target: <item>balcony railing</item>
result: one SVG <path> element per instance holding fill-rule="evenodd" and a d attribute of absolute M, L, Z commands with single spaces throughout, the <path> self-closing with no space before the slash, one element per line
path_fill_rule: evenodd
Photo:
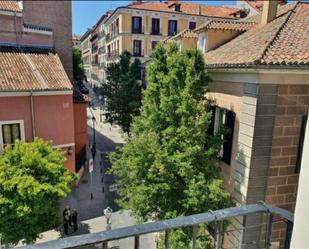
<path fill-rule="evenodd" d="M 119 58 L 119 51 L 117 50 L 114 51 L 107 54 L 107 60 L 114 60 Z"/>
<path fill-rule="evenodd" d="M 100 47 L 98 51 L 99 54 L 103 54 L 107 52 L 106 51 L 105 46 L 101 47 Z"/>
<path fill-rule="evenodd" d="M 164 248 L 169 249 L 169 230 L 187 227 L 192 227 L 193 231 L 192 236 L 192 249 L 196 248 L 197 229 L 198 225 L 213 222 L 217 223 L 216 236 L 216 248 L 222 248 L 223 225 L 223 221 L 227 219 L 241 216 L 245 217 L 254 214 L 268 214 L 269 219 L 266 228 L 265 247 L 269 249 L 271 244 L 272 224 L 274 221 L 274 216 L 278 216 L 293 224 L 294 219 L 294 214 L 280 208 L 272 207 L 262 203 L 260 204 L 254 204 L 238 207 L 229 208 L 215 211 L 211 211 L 204 213 L 183 217 L 138 225 L 126 227 L 78 236 L 69 237 L 38 244 L 27 246 L 17 247 L 20 249 L 63 249 L 102 244 L 104 249 L 108 247 L 108 242 L 111 241 L 118 240 L 130 237 L 134 237 L 135 249 L 140 249 L 140 236 L 142 235 L 159 232 L 164 232 L 165 236 L 164 241 Z"/>

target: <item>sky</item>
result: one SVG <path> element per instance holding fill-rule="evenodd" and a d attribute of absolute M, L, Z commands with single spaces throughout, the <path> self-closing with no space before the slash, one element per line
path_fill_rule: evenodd
<path fill-rule="evenodd" d="M 88 28 L 92 27 L 103 14 L 107 11 L 112 9 L 113 10 L 120 6 L 124 6 L 128 4 L 133 1 L 119 1 L 115 0 L 81 1 L 73 0 L 72 7 L 73 34 L 82 35 L 86 32 Z M 195 1 L 185 0 L 192 2 L 205 4 L 210 5 L 215 5 L 219 6 L 226 5 L 235 5 L 235 1 L 231 0 L 231 1 L 227 0 L 223 1 L 213 1 L 209 0 L 207 1 L 203 1 L 193 0 Z"/>

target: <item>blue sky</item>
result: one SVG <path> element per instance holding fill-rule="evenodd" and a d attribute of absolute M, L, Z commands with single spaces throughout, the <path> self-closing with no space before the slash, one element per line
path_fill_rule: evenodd
<path fill-rule="evenodd" d="M 100 17 L 108 10 L 117 8 L 117 7 L 126 5 L 132 1 L 122 1 L 102 0 L 100 1 L 73 1 L 72 5 L 73 31 L 74 34 L 80 35 L 84 34 L 89 27 L 93 26 Z M 211 5 L 234 5 L 236 1 L 230 1 L 227 0 L 223 1 L 190 1 L 192 2 L 196 2 Z"/>

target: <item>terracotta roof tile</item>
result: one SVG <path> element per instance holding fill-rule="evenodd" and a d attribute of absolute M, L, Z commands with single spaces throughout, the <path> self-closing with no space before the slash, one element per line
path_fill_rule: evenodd
<path fill-rule="evenodd" d="M 199 31 L 209 29 L 225 30 L 240 31 L 246 31 L 250 29 L 255 26 L 256 26 L 256 23 L 252 22 L 248 22 L 229 20 L 213 20 L 209 21 L 196 28 L 195 31 Z"/>
<path fill-rule="evenodd" d="M 148 2 L 135 3 L 128 5 L 128 8 L 136 9 L 140 9 L 156 11 L 163 11 L 175 13 L 180 13 L 196 15 L 201 15 L 214 17 L 235 18 L 235 15 L 241 11 L 241 9 L 232 7 L 227 7 L 211 6 L 200 4 L 191 3 L 187 2 L 177 1 L 177 6 L 178 4 L 180 7 L 180 11 L 175 11 L 173 7 L 173 5 L 176 1 L 164 2 L 153 2 Z"/>
<path fill-rule="evenodd" d="M 246 1 L 251 7 L 260 12 L 262 11 L 263 7 L 264 0 L 246 0 Z M 287 3 L 286 2 L 285 0 L 280 0 L 279 3 L 279 4 L 283 5 Z"/>
<path fill-rule="evenodd" d="M 17 12 L 21 12 L 22 11 L 19 6 L 18 2 L 13 0 L 1 0 L 0 3 L 0 10 L 13 11 Z"/>
<path fill-rule="evenodd" d="M 197 39 L 198 37 L 197 33 L 192 30 L 186 29 L 182 31 L 176 35 L 171 37 L 169 37 L 162 41 L 162 42 L 166 43 L 174 41 L 178 39 L 185 38 L 193 38 Z"/>
<path fill-rule="evenodd" d="M 30 48 L 24 48 L 20 49 L 16 47 L 8 46 L 2 46 L 0 49 L 0 91 L 16 91 L 39 90 L 68 90 L 72 88 L 70 81 L 67 76 L 57 54 L 48 49 Z"/>
<path fill-rule="evenodd" d="M 296 4 L 293 4 L 294 8 L 290 7 L 290 11 L 283 14 L 271 22 L 265 25 L 259 25 L 218 48 L 205 54 L 205 62 L 208 67 L 231 67 L 259 65 L 280 65 L 293 66 L 309 65 L 309 4 L 305 3 L 300 3 Z"/>

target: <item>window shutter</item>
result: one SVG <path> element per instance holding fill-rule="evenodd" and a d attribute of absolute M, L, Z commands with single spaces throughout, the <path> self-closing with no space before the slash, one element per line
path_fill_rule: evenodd
<path fill-rule="evenodd" d="M 225 135 L 225 141 L 223 145 L 223 161 L 229 165 L 230 165 L 231 161 L 232 147 L 233 141 L 233 137 L 235 118 L 235 113 L 231 111 L 228 111 L 226 115 L 226 126 L 228 127 L 230 131 L 229 133 Z"/>
<path fill-rule="evenodd" d="M 305 133 L 306 127 L 308 116 L 303 116 L 302 121 L 301 129 L 300 134 L 298 150 L 297 157 L 296 165 L 295 169 L 295 173 L 300 173 L 301 164 L 303 148 L 304 140 Z"/>
<path fill-rule="evenodd" d="M 214 106 L 210 106 L 209 108 L 209 112 L 213 113 L 212 114 L 211 121 L 208 128 L 207 132 L 208 134 L 213 136 L 214 135 L 215 119 L 216 107 Z"/>

